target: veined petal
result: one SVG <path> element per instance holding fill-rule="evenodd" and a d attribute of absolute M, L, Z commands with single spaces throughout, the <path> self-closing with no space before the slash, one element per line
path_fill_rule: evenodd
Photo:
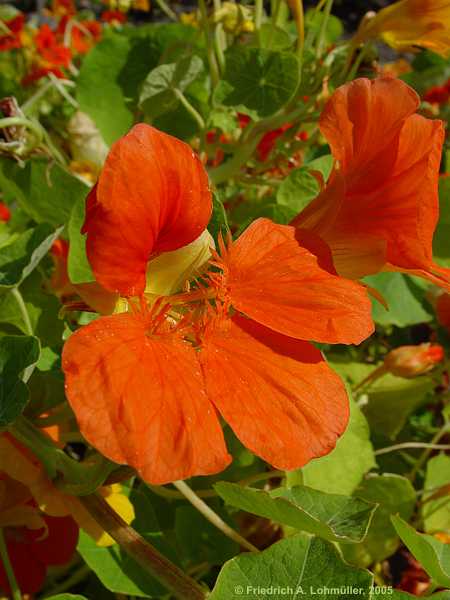
<path fill-rule="evenodd" d="M 98 182 L 89 195 L 87 205 L 87 214 L 83 231 L 87 233 L 87 254 L 97 280 L 107 289 L 126 295 L 141 295 L 145 290 L 147 261 L 152 257 L 162 252 L 173 251 L 195 240 L 205 229 L 211 214 L 212 207 L 207 175 L 200 161 L 186 143 L 144 124 L 138 124 L 113 146 L 107 158 Z"/>
<path fill-rule="evenodd" d="M 193 476 L 215 473 L 225 468 L 231 460 L 225 447 L 222 431 L 214 408 L 206 397 L 202 375 L 195 350 L 175 334 L 170 332 L 154 335 L 150 333 L 148 318 L 144 315 L 123 313 L 109 317 L 102 317 L 77 331 L 66 342 L 63 353 L 63 369 L 65 373 L 67 397 L 75 413 L 83 436 L 104 455 L 113 461 L 134 467 L 147 482 L 161 484 Z"/>
<path fill-rule="evenodd" d="M 320 130 L 329 143 L 334 157 L 339 163 L 340 168 L 346 179 L 347 190 L 354 192 L 368 191 L 390 177 L 394 166 L 398 148 L 400 130 L 406 119 L 416 111 L 419 105 L 419 98 L 415 91 L 400 80 L 386 77 L 373 80 L 363 78 L 357 79 L 337 89 L 328 102 L 320 118 Z"/>
<path fill-rule="evenodd" d="M 359 343 L 373 333 L 373 324 L 371 316 L 371 304 L 366 291 L 361 285 L 337 276 L 329 271 L 332 267 L 328 249 L 320 239 L 308 232 L 304 232 L 289 226 L 278 225 L 267 219 L 258 219 L 252 223 L 229 249 L 223 258 L 226 286 L 233 307 L 273 330 L 300 339 L 332 343 Z"/>
<path fill-rule="evenodd" d="M 339 436 L 344 432 L 348 421 L 349 411 L 348 400 L 343 383 L 325 362 L 320 352 L 310 343 L 285 337 L 243 317 L 236 317 L 207 330 L 200 358 L 203 367 L 208 395 L 244 445 L 276 468 L 290 470 L 301 467 L 313 458 L 325 455 L 333 449 Z"/>
<path fill-rule="evenodd" d="M 332 250 L 334 263 L 340 275 L 351 278 L 359 277 L 385 269 L 404 271 L 421 275 L 450 290 L 450 280 L 447 272 L 432 262 L 432 240 L 438 217 L 438 176 L 444 133 L 442 121 L 428 119 L 413 113 L 416 107 L 416 94 L 405 84 L 397 80 L 384 78 L 370 82 L 363 79 L 357 80 L 338 89 L 330 100 L 321 119 L 321 129 L 328 140 L 338 164 L 325 191 L 292 221 L 294 225 L 312 230 L 323 238 Z"/>

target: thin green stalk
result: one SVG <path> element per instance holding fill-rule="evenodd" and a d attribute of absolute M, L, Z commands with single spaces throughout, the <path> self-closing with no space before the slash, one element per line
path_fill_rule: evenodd
<path fill-rule="evenodd" d="M 4 529 L 0 528 L 0 558 L 2 561 L 3 565 L 11 591 L 11 596 L 12 600 L 22 600 L 22 595 L 15 576 L 14 572 L 8 553 L 5 539 L 3 530 Z"/>
<path fill-rule="evenodd" d="M 275 6 L 273 11 L 271 17 L 272 28 L 270 32 L 270 35 L 267 42 L 267 48 L 270 49 L 272 45 L 276 28 L 277 26 L 280 13 L 281 5 L 281 0 L 275 0 Z"/>
<path fill-rule="evenodd" d="M 433 448 L 428 447 L 422 454 L 416 462 L 414 467 L 409 475 L 409 479 L 413 482 L 422 467 L 428 459 L 433 449 Z M 430 442 L 430 446 L 436 445 L 440 440 L 443 437 L 450 431 L 450 425 L 447 421 L 442 428 L 437 432 Z"/>
<path fill-rule="evenodd" d="M 164 0 L 156 0 L 157 5 L 158 5 L 162 12 L 163 12 L 171 19 L 175 21 L 179 20 L 178 19 L 177 15 Z"/>
<path fill-rule="evenodd" d="M 198 511 L 211 523 L 225 535 L 243 547 L 253 552 L 258 552 L 259 550 L 254 545 L 249 542 L 234 530 L 201 499 L 185 482 L 180 480 L 172 483 Z"/>
<path fill-rule="evenodd" d="M 303 4 L 303 0 L 292 0 L 291 7 L 293 12 L 296 25 L 297 33 L 297 55 L 299 59 L 300 63 L 302 63 L 303 53 L 305 42 L 304 12 Z"/>
<path fill-rule="evenodd" d="M 29 336 L 33 336 L 34 333 L 31 321 L 22 295 L 17 287 L 11 289 L 11 293 L 15 300 L 18 305 L 25 327 L 26 331 Z M 25 369 L 23 373 L 22 380 L 26 383 L 28 382 L 36 367 L 36 363 L 30 365 Z"/>
<path fill-rule="evenodd" d="M 370 44 L 366 44 L 361 50 L 359 54 L 344 81 L 351 81 L 355 78 L 358 71 L 360 67 L 370 48 Z"/>
<path fill-rule="evenodd" d="M 202 20 L 202 26 L 204 30 L 208 62 L 210 70 L 211 80 L 213 89 L 218 84 L 220 79 L 218 66 L 212 40 L 210 25 L 207 12 L 205 0 L 199 0 L 199 7 Z"/>
<path fill-rule="evenodd" d="M 14 287 L 11 291 L 11 293 L 15 299 L 19 307 L 22 318 L 28 335 L 33 336 L 33 329 L 29 315 L 25 303 L 21 294 L 18 288 Z"/>
<path fill-rule="evenodd" d="M 255 0 L 255 29 L 258 33 L 260 29 L 262 24 L 263 10 L 263 0 Z"/>
<path fill-rule="evenodd" d="M 40 142 L 43 138 L 43 129 L 40 124 L 35 123 L 32 121 L 23 117 L 8 117 L 0 119 L 0 128 L 5 128 L 10 127 L 21 126 L 31 130 L 37 137 Z"/>
<path fill-rule="evenodd" d="M 194 107 L 187 99 L 181 90 L 175 87 L 174 92 L 176 96 L 189 113 L 195 120 L 202 131 L 204 130 L 206 126 L 202 116 L 200 114 Z"/>
<path fill-rule="evenodd" d="M 320 30 L 318 37 L 316 48 L 316 56 L 319 57 L 321 56 L 325 43 L 325 38 L 326 30 L 331 12 L 333 4 L 333 0 L 328 0 L 323 13 L 323 18 Z"/>
<path fill-rule="evenodd" d="M 439 444 L 416 442 L 406 442 L 379 449 L 374 452 L 375 455 L 381 455 L 396 451 L 398 450 L 409 449 L 425 448 L 431 450 L 450 450 L 450 444 Z"/>
<path fill-rule="evenodd" d="M 83 505 L 95 520 L 121 547 L 131 557 L 148 572 L 152 574 L 157 580 L 181 600 L 205 600 L 206 596 L 205 590 L 193 579 L 187 575 L 150 544 L 122 519 L 110 506 L 102 496 L 95 494 L 79 497 Z"/>

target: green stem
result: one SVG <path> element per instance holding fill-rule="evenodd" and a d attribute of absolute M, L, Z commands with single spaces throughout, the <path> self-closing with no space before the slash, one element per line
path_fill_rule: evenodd
<path fill-rule="evenodd" d="M 14 287 L 11 291 L 12 296 L 14 297 L 19 307 L 20 312 L 25 326 L 26 331 L 29 336 L 33 336 L 34 334 L 32 324 L 30 319 L 29 314 L 22 296 L 18 288 Z M 26 383 L 28 382 L 35 369 L 37 363 L 29 365 L 23 372 L 22 380 Z"/>
<path fill-rule="evenodd" d="M 206 45 L 207 55 L 210 71 L 212 86 L 214 89 L 220 81 L 219 71 L 211 35 L 211 31 L 207 12 L 205 0 L 199 0 L 199 6 L 202 19 L 202 25 L 204 30 Z"/>
<path fill-rule="evenodd" d="M 260 29 L 262 24 L 263 10 L 263 0 L 255 0 L 255 29 L 258 33 Z"/>
<path fill-rule="evenodd" d="M 333 4 L 333 0 L 328 0 L 323 13 L 323 18 L 318 38 L 316 48 L 316 56 L 319 57 L 321 56 L 325 42 L 325 38 L 326 30 L 331 12 Z"/>
<path fill-rule="evenodd" d="M 4 535 L 3 529 L 0 527 L 0 557 L 2 561 L 3 565 L 11 590 L 11 596 L 12 600 L 22 600 L 22 595 L 16 579 L 12 565 L 8 554 L 7 547 Z"/>
<path fill-rule="evenodd" d="M 183 481 L 176 481 L 172 483 L 198 511 L 212 524 L 228 537 L 243 547 L 253 552 L 258 552 L 258 548 L 249 542 L 233 529 L 218 515 Z"/>
<path fill-rule="evenodd" d="M 348 75 L 347 76 L 345 81 L 351 81 L 355 78 L 358 71 L 360 67 L 370 48 L 370 44 L 366 44 L 360 51 L 358 56 L 354 62 L 352 67 Z"/>
<path fill-rule="evenodd" d="M 414 467 L 409 475 L 409 479 L 413 482 L 421 468 L 425 464 L 429 457 L 433 449 L 433 448 L 428 447 L 422 454 L 416 462 Z M 436 445 L 440 440 L 443 437 L 450 431 L 450 425 L 447 421 L 442 428 L 437 432 L 430 442 L 430 446 Z"/>
<path fill-rule="evenodd" d="M 174 92 L 176 96 L 181 103 L 195 120 L 202 132 L 205 128 L 205 123 L 201 115 L 187 99 L 181 90 L 175 87 Z"/>
<path fill-rule="evenodd" d="M 209 170 L 209 176 L 213 184 L 216 185 L 232 179 L 252 156 L 260 140 L 265 133 L 278 127 L 287 122 L 293 122 L 302 117 L 306 111 L 304 105 L 289 112 L 284 111 L 266 119 L 264 119 L 253 125 L 249 125 L 245 130 L 239 143 L 239 148 L 232 158 L 223 164 Z"/>
<path fill-rule="evenodd" d="M 164 0 L 156 0 L 157 5 L 158 5 L 162 12 L 163 12 L 171 19 L 175 21 L 179 20 L 178 19 L 177 15 L 169 6 Z"/>
<path fill-rule="evenodd" d="M 21 126 L 30 129 L 37 137 L 40 142 L 43 138 L 43 128 L 39 125 L 24 117 L 8 117 L 0 119 L 0 128 L 4 128 L 17 126 Z"/>
<path fill-rule="evenodd" d="M 374 452 L 375 455 L 380 455 L 385 454 L 399 450 L 407 449 L 411 449 L 424 448 L 431 450 L 450 450 L 450 444 L 439 444 L 416 442 L 406 442 L 379 449 Z"/>
<path fill-rule="evenodd" d="M 293 0 L 292 4 L 294 7 L 293 9 L 297 32 L 298 36 L 297 41 L 297 55 L 299 59 L 301 65 L 303 57 L 303 53 L 305 41 L 304 15 L 303 0 Z"/>
<path fill-rule="evenodd" d="M 127 553 L 142 567 L 149 572 L 180 600 L 205 600 L 206 594 L 204 590 L 195 580 L 188 576 L 150 544 L 122 519 L 110 506 L 103 497 L 95 494 L 79 498 L 83 505 L 95 520 L 121 547 Z"/>
<path fill-rule="evenodd" d="M 22 318 L 28 335 L 33 336 L 33 329 L 29 315 L 25 303 L 21 294 L 18 288 L 14 287 L 11 291 L 11 293 L 15 299 L 19 307 Z"/>

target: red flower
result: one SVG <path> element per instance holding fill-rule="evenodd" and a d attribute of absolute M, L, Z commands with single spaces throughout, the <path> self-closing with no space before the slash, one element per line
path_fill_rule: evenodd
<path fill-rule="evenodd" d="M 101 13 L 101 20 L 105 22 L 112 23 L 116 22 L 121 24 L 126 22 L 127 20 L 127 14 L 117 10 L 108 10 Z"/>
<path fill-rule="evenodd" d="M 4 528 L 7 549 L 14 573 L 20 589 L 23 593 L 32 594 L 37 593 L 42 587 L 44 583 L 48 566 L 63 565 L 70 561 L 75 551 L 78 540 L 78 527 L 72 517 L 52 517 L 42 514 L 42 518 L 46 525 L 47 529 L 34 530 L 23 527 L 8 527 Z M 0 587 L 6 594 L 10 593 L 9 583 L 3 565 L 0 560 Z"/>
<path fill-rule="evenodd" d="M 80 21 L 79 26 L 75 24 L 72 30 L 72 36 L 71 41 L 73 49 L 80 54 L 85 54 L 100 40 L 102 31 L 101 24 L 96 21 Z"/>
<path fill-rule="evenodd" d="M 68 67 L 71 59 L 71 54 L 70 49 L 64 46 L 59 43 L 55 34 L 51 29 L 48 24 L 45 24 L 40 27 L 38 32 L 35 37 L 36 48 L 41 57 L 47 64 L 48 67 Z"/>
<path fill-rule="evenodd" d="M 419 98 L 413 90 L 399 79 L 381 78 L 376 80 L 358 79 L 339 88 L 327 103 L 320 120 L 320 130 L 329 143 L 336 162 L 334 170 L 326 188 L 292 223 L 296 226 L 309 229 L 320 235 L 332 249 L 334 263 L 338 272 L 345 277 L 355 278 L 385 270 L 401 271 L 424 277 L 450 290 L 449 270 L 441 268 L 432 261 L 432 240 L 438 217 L 438 187 L 439 169 L 444 132 L 442 121 L 427 119 L 414 113 L 419 105 Z"/>
<path fill-rule="evenodd" d="M 64 346 L 63 359 L 67 395 L 85 438 L 111 460 L 134 466 L 146 481 L 159 484 L 196 475 L 215 473 L 225 468 L 230 460 L 216 413 L 217 409 L 247 447 L 280 469 L 294 469 L 331 450 L 348 422 L 348 402 L 343 384 L 308 339 L 332 343 L 358 343 L 373 332 L 367 291 L 359 284 L 337 277 L 327 247 L 314 235 L 260 218 L 215 258 L 201 285 L 193 284 L 189 293 L 159 299 L 149 307 L 144 297 L 129 300 L 130 312 L 100 318 L 74 333 Z M 145 291 L 147 262 L 151 256 L 174 250 L 196 238 L 208 222 L 211 206 L 207 177 L 200 162 L 187 145 L 148 126 L 140 124 L 112 147 L 96 189 L 90 196 L 86 222 L 88 257 L 100 283 L 127 296 L 140 295 Z"/>
<path fill-rule="evenodd" d="M 11 217 L 11 213 L 7 205 L 2 202 L 0 202 L 0 221 L 5 222 L 9 221 Z"/>
<path fill-rule="evenodd" d="M 439 86 L 435 86 L 429 89 L 424 95 L 423 99 L 428 102 L 432 104 L 443 104 L 447 103 L 450 99 L 450 78 L 445 85 Z"/>
<path fill-rule="evenodd" d="M 19 48 L 22 46 L 21 37 L 21 33 L 23 29 L 25 21 L 25 15 L 20 14 L 15 17 L 7 21 L 3 21 L 4 25 L 12 32 L 0 35 L 0 51 L 5 51 L 10 50 L 15 48 Z"/>

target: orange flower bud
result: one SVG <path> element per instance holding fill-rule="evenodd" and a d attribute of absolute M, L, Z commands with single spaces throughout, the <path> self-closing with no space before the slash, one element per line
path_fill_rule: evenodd
<path fill-rule="evenodd" d="M 425 373 L 433 369 L 435 365 L 443 361 L 444 357 L 444 352 L 443 347 L 437 344 L 424 343 L 419 345 L 402 346 L 393 350 L 386 355 L 384 365 L 386 371 L 396 376 L 407 378 L 412 378 Z"/>

